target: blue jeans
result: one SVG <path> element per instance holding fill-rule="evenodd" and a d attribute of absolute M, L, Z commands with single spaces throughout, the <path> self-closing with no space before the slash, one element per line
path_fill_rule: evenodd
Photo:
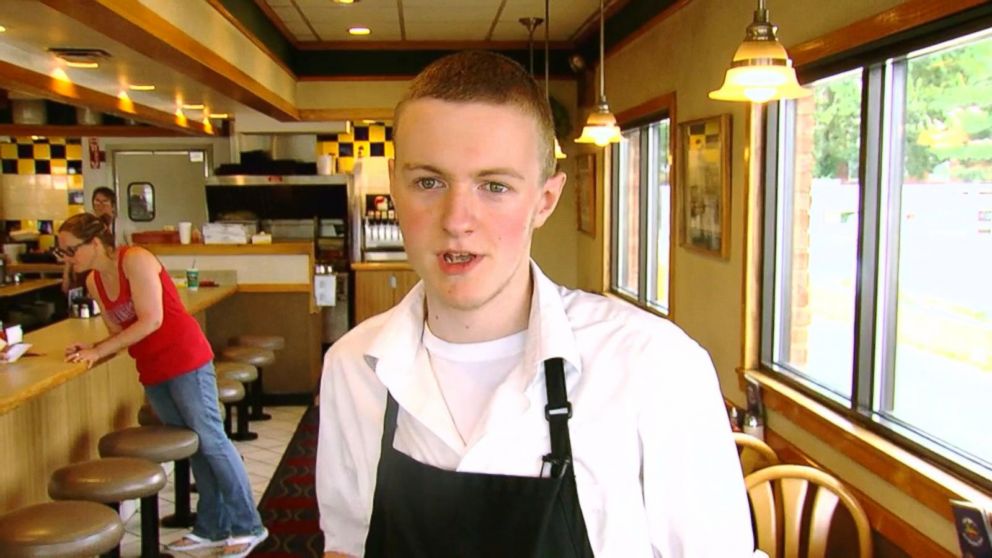
<path fill-rule="evenodd" d="M 219 540 L 232 536 L 259 534 L 262 530 L 262 523 L 255 506 L 248 476 L 240 456 L 224 432 L 219 407 L 214 367 L 211 361 L 197 369 L 154 386 L 146 386 L 145 391 L 152 407 L 164 424 L 192 429 L 199 436 L 199 449 L 191 458 L 191 468 L 196 481 L 199 494 L 196 523 L 192 533 L 211 540 Z"/>

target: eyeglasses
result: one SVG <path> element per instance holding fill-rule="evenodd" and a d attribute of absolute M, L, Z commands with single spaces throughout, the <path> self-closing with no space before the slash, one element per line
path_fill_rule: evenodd
<path fill-rule="evenodd" d="M 57 247 L 53 249 L 53 253 L 58 257 L 62 258 L 69 257 L 73 257 L 76 253 L 80 247 L 90 242 L 90 240 L 84 240 L 86 241 L 81 241 L 74 245 L 64 247 Z"/>

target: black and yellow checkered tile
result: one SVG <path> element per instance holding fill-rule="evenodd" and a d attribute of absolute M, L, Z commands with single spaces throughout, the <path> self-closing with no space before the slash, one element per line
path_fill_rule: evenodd
<path fill-rule="evenodd" d="M 331 154 L 337 159 L 337 173 L 347 173 L 353 170 L 356 157 L 380 157 L 393 158 L 392 127 L 381 124 L 354 126 L 351 134 L 339 134 L 319 135 L 317 139 L 317 149 L 319 155 Z"/>
<path fill-rule="evenodd" d="M 7 141 L 0 141 L 0 175 L 29 175 L 38 174 L 69 175 L 67 203 L 69 216 L 84 211 L 82 191 L 83 191 L 83 154 L 82 137 L 53 137 L 25 136 L 11 138 Z M 20 228 L 50 228 L 52 223 L 43 221 L 23 221 Z"/>

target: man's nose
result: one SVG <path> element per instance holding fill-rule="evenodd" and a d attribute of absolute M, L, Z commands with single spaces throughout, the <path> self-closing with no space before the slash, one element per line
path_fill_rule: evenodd
<path fill-rule="evenodd" d="M 441 218 L 442 227 L 448 233 L 452 235 L 468 234 L 474 231 L 476 210 L 475 205 L 476 201 L 470 188 L 456 186 L 448 189 L 444 199 Z"/>

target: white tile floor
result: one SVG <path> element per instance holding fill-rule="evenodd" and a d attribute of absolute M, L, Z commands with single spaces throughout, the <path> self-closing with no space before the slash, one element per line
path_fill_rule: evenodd
<path fill-rule="evenodd" d="M 258 439 L 248 442 L 235 442 L 235 446 L 243 457 L 252 487 L 256 505 L 259 502 L 306 408 L 302 406 L 290 407 L 266 407 L 265 411 L 273 416 L 271 421 L 251 422 L 251 430 L 259 434 Z M 140 513 L 134 513 L 126 522 L 126 533 L 121 543 L 122 557 L 140 557 Z M 169 484 L 159 493 L 159 509 L 160 517 L 172 514 L 174 503 L 174 492 L 172 471 L 171 466 L 166 469 L 169 473 Z M 180 538 L 190 530 L 160 528 L 160 541 L 163 546 Z M 203 557 L 217 553 L 219 549 L 206 549 L 189 553 L 171 552 L 175 557 L 190 556 Z M 191 498 L 191 507 L 195 512 L 197 493 L 192 493 Z"/>

